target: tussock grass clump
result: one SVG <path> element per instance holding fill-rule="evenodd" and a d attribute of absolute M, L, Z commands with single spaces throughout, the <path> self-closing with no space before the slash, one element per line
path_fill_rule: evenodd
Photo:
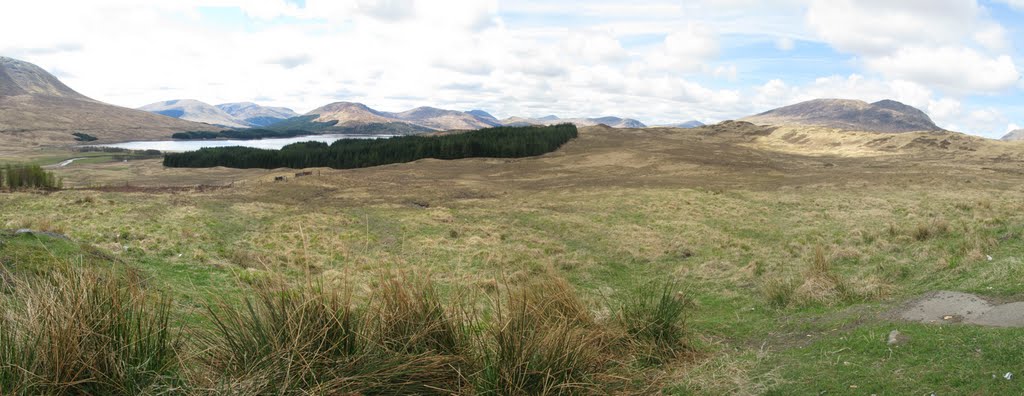
<path fill-rule="evenodd" d="M 629 393 L 660 369 L 660 364 L 688 349 L 686 320 L 692 304 L 676 284 L 643 288 L 600 320 L 567 280 L 547 273 L 514 284 L 504 283 L 490 298 L 491 306 L 477 307 L 457 293 L 443 295 L 429 279 L 386 275 L 367 294 L 353 297 L 350 285 L 327 287 L 315 280 L 294 284 L 274 279 L 251 283 L 251 293 L 240 301 L 227 298 L 209 304 L 198 326 L 175 329 L 171 301 L 146 287 L 146 278 L 130 266 L 116 271 L 92 269 L 59 269 L 46 276 L 32 276 L 30 282 L 17 279 L 9 295 L 0 296 L 0 395 L 68 394 L 132 395 L 137 394 L 458 394 L 503 395 Z"/>
<path fill-rule="evenodd" d="M 863 291 L 859 291 L 847 280 L 835 272 L 831 258 L 824 247 L 817 246 L 803 273 L 797 279 L 781 278 L 768 279 L 761 284 L 760 292 L 772 306 L 783 308 L 792 306 L 829 305 L 879 296 L 884 294 L 884 286 L 876 282 L 865 286 Z"/>
<path fill-rule="evenodd" d="M 824 247 L 817 246 L 807 268 L 803 274 L 803 281 L 793 292 L 795 300 L 801 305 L 820 304 L 831 305 L 849 298 L 851 291 L 846 281 L 834 272 L 830 261 Z"/>
<path fill-rule="evenodd" d="M 170 323 L 171 311 L 170 300 L 150 292 L 113 274 L 70 270 L 61 270 L 50 277 L 17 284 L 12 299 L 2 301 L 3 313 L 0 328 L 0 394 L 86 394 L 127 395 L 165 393 L 181 387 L 180 338 Z"/>
<path fill-rule="evenodd" d="M 761 293 L 765 297 L 769 304 L 777 308 L 784 308 L 790 305 L 794 299 L 794 293 L 796 289 L 800 285 L 797 280 L 778 278 L 770 278 L 761 283 L 760 289 Z"/>
<path fill-rule="evenodd" d="M 255 299 L 246 300 L 244 309 L 238 309 L 226 303 L 208 310 L 217 327 L 208 337 L 209 349 L 204 359 L 208 371 L 216 374 L 204 380 L 214 389 L 231 393 L 245 394 L 430 394 L 456 391 L 460 380 L 455 357 L 428 352 L 417 352 L 396 338 L 398 331 L 388 325 L 403 325 L 396 317 L 409 318 L 397 308 L 386 319 L 369 310 L 355 308 L 348 293 L 326 290 L 314 283 L 283 289 L 263 287 L 257 289 Z M 410 339 L 426 340 L 425 334 L 437 334 L 436 328 L 428 326 L 428 331 L 414 334 L 412 327 L 404 327 Z"/>
<path fill-rule="evenodd" d="M 374 316 L 375 334 L 383 345 L 392 350 L 408 353 L 440 353 L 454 356 L 464 352 L 468 345 L 468 330 L 466 326 L 472 325 L 472 318 L 466 318 L 456 305 L 456 311 L 446 308 L 446 302 L 440 296 L 433 283 L 426 280 L 415 280 L 402 276 L 384 279 L 373 297 L 370 311 Z"/>
<path fill-rule="evenodd" d="M 910 231 L 910 236 L 917 241 L 924 241 L 929 239 L 946 235 L 950 230 L 950 225 L 948 221 L 940 218 L 941 219 L 934 219 L 928 222 L 920 223 Z"/>
<path fill-rule="evenodd" d="M 479 342 L 481 369 L 476 382 L 476 392 L 487 395 L 584 394 L 597 392 L 605 382 L 602 378 L 612 367 L 607 355 L 607 339 L 599 328 L 595 328 L 593 318 L 567 282 L 558 278 L 548 278 L 509 291 L 503 301 L 495 301 L 494 316 Z"/>
<path fill-rule="evenodd" d="M 688 339 L 687 318 L 694 305 L 692 300 L 679 284 L 670 282 L 659 285 L 649 285 L 628 298 L 621 306 L 616 317 L 618 323 L 625 331 L 642 360 L 659 363 L 666 358 L 673 357 L 689 348 Z"/>

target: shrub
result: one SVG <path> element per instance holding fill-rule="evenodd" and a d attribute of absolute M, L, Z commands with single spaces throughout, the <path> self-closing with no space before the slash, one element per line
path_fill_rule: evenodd
<path fill-rule="evenodd" d="M 44 170 L 38 165 L 13 165 L 7 164 L 0 173 L 0 186 L 5 186 L 11 190 L 39 188 L 44 189 L 61 189 L 63 186 L 63 181 L 52 173 Z"/>
<path fill-rule="evenodd" d="M 72 135 L 76 137 L 75 138 L 76 141 L 85 142 L 95 141 L 99 139 L 97 137 L 88 134 L 79 132 L 72 133 Z"/>

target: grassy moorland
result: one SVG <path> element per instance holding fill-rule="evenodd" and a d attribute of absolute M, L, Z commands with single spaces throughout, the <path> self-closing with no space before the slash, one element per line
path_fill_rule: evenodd
<path fill-rule="evenodd" d="M 69 182 L 91 170 L 114 182 L 120 176 L 146 188 L 0 194 L 0 229 L 28 228 L 69 235 L 71 241 L 42 235 L 0 234 L 4 315 L 0 318 L 1 358 L 0 385 L 5 393 L 267 393 L 652 394 L 1018 394 L 1024 330 L 953 324 L 929 325 L 899 321 L 890 313 L 906 301 L 935 290 L 963 290 L 1001 301 L 1018 301 L 1024 292 L 1024 202 L 1019 147 L 952 136 L 953 150 L 931 148 L 932 135 L 895 137 L 884 146 L 870 144 L 878 135 L 850 135 L 842 146 L 816 146 L 786 132 L 734 125 L 688 131 L 581 129 L 580 137 L 553 154 L 527 159 L 428 160 L 356 170 L 321 170 L 318 176 L 269 182 L 293 171 L 161 170 L 154 160 L 123 164 L 90 164 L 61 171 Z M 183 190 L 158 187 L 173 184 L 219 184 L 239 180 L 232 188 Z M 910 340 L 887 346 L 886 336 L 896 328 Z M 30 345 L 55 345 L 26 357 Z M 60 345 L 85 345 L 70 355 Z"/>

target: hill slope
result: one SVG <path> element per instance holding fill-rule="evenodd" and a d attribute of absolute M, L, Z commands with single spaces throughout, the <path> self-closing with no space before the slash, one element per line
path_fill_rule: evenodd
<path fill-rule="evenodd" d="M 179 99 L 153 103 L 141 107 L 138 109 L 170 117 L 186 120 L 205 123 L 227 127 L 240 128 L 246 128 L 250 126 L 245 121 L 238 119 L 215 106 L 196 100 L 188 99 Z"/>
<path fill-rule="evenodd" d="M 261 106 L 255 103 L 249 102 L 241 102 L 237 103 L 232 103 L 218 104 L 215 107 L 246 124 L 255 127 L 262 127 L 290 118 L 298 116 L 299 114 L 290 109 L 282 107 L 273 107 Z"/>
<path fill-rule="evenodd" d="M 100 142 L 122 140 L 167 138 L 175 131 L 196 130 L 214 130 L 212 126 L 157 115 L 142 111 L 106 104 L 89 98 L 75 91 L 41 68 L 31 63 L 0 56 L 0 133 L 3 146 L 23 148 L 48 144 L 71 144 L 75 142 L 71 132 L 84 132 L 99 138 Z"/>
<path fill-rule="evenodd" d="M 917 131 L 936 131 L 941 130 L 923 111 L 892 100 L 885 100 L 869 104 L 858 100 L 830 99 L 816 99 L 772 110 L 752 116 L 746 117 L 740 120 L 757 124 L 782 125 L 807 125 L 822 126 L 846 130 L 865 131 L 895 133 Z"/>

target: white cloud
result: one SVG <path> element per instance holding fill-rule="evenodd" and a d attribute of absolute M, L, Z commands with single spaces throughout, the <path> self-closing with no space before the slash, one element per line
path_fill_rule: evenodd
<path fill-rule="evenodd" d="M 623 60 L 627 58 L 627 53 L 622 47 L 619 41 L 613 36 L 605 32 L 581 32 L 579 33 L 573 33 L 566 39 L 565 44 L 567 54 L 579 57 L 589 62 L 599 63 L 608 62 L 615 62 Z"/>
<path fill-rule="evenodd" d="M 972 49 L 943 47 L 939 48 L 907 47 L 899 50 L 893 54 L 865 60 L 866 67 L 895 79 L 905 79 L 946 88 L 957 91 L 976 92 L 997 91 L 1013 87 L 1021 77 L 1011 57 L 1003 55 L 994 58 L 986 56 Z"/>
<path fill-rule="evenodd" d="M 680 71 L 697 71 L 707 67 L 707 62 L 716 57 L 719 52 L 719 44 L 717 35 L 711 27 L 698 23 L 690 23 L 683 29 L 676 30 L 666 35 L 663 43 L 659 50 L 647 57 L 643 62 L 649 67 L 653 69 Z"/>
<path fill-rule="evenodd" d="M 951 121 L 961 114 L 961 102 L 955 99 L 949 98 L 942 98 L 937 100 L 933 99 L 929 99 L 926 111 L 929 115 L 935 119 Z"/>
<path fill-rule="evenodd" d="M 1007 125 L 1007 127 L 1004 133 L 1008 133 L 1017 130 L 1022 128 L 1016 124 L 1012 123 L 1011 123 Z"/>
<path fill-rule="evenodd" d="M 776 48 L 782 51 L 791 51 L 795 48 L 795 44 L 794 40 L 788 37 L 780 37 L 775 40 L 775 44 Z"/>
<path fill-rule="evenodd" d="M 868 55 L 885 54 L 908 45 L 945 45 L 958 42 L 971 30 L 982 11 L 974 0 L 916 0 L 900 1 L 878 0 L 813 0 L 808 8 L 807 17 L 808 24 L 820 37 L 840 50 Z"/>
<path fill-rule="evenodd" d="M 1013 8 L 1020 10 L 1024 10 L 1024 0 L 998 0 L 998 1 L 1006 4 Z"/>
<path fill-rule="evenodd" d="M 808 25 L 824 41 L 841 51 L 855 54 L 868 69 L 882 74 L 891 79 L 903 79 L 963 93 L 976 93 L 996 91 L 1011 88 L 1016 84 L 1020 76 L 1014 61 L 1005 51 L 1012 47 L 1005 28 L 988 17 L 987 11 L 974 0 L 918 0 L 894 2 L 886 0 L 813 0 L 807 12 Z"/>
<path fill-rule="evenodd" d="M 735 81 L 737 78 L 737 69 L 735 65 L 730 65 L 726 66 L 722 65 L 715 68 L 713 72 L 713 76 L 718 79 L 725 79 L 731 81 Z"/>
<path fill-rule="evenodd" d="M 280 65 L 286 69 L 292 69 L 297 67 L 312 62 L 312 57 L 307 54 L 298 54 L 296 55 L 292 55 L 280 57 L 268 60 L 268 63 Z"/>
<path fill-rule="evenodd" d="M 666 52 L 669 56 L 702 60 L 717 55 L 719 47 L 716 35 L 709 26 L 701 24 L 692 23 L 687 25 L 686 29 L 673 32 L 667 35 L 665 39 L 665 48 Z"/>
<path fill-rule="evenodd" d="M 998 52 L 1005 51 L 1010 47 L 1010 43 L 1007 37 L 1006 29 L 997 24 L 990 24 L 975 32 L 973 36 L 975 41 L 988 50 Z"/>

